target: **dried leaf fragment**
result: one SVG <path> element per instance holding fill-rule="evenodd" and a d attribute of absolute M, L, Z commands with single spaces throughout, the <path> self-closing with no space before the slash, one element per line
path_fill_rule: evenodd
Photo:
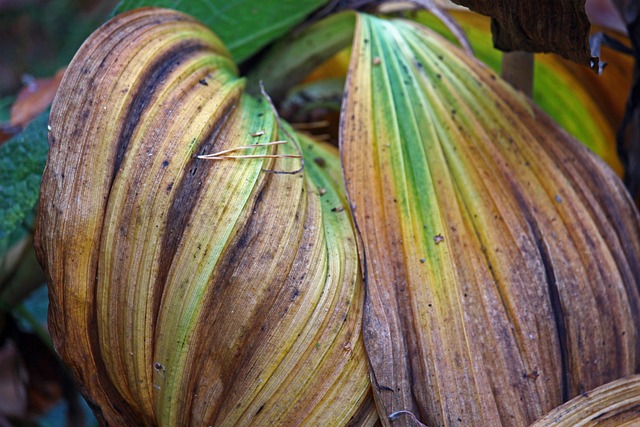
<path fill-rule="evenodd" d="M 555 53 L 573 61 L 592 67 L 597 67 L 598 59 L 591 56 L 588 38 L 590 26 L 585 10 L 585 0 L 558 0 L 522 1 L 516 0 L 496 2 L 491 0 L 454 0 L 455 3 L 465 6 L 476 12 L 492 17 L 492 30 L 495 46 L 499 49 L 506 51 L 520 50 L 531 52 L 546 52 Z"/>

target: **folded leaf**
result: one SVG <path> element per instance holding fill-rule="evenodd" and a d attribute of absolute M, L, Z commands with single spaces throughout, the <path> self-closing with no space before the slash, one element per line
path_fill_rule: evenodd
<path fill-rule="evenodd" d="M 35 245 L 50 286 L 50 328 L 57 349 L 105 425 L 344 425 L 350 422 L 376 423 L 361 332 L 363 292 L 354 231 L 344 204 L 345 196 L 336 179 L 337 153 L 281 127 L 266 98 L 253 99 L 243 93 L 244 83 L 220 40 L 189 16 L 163 9 L 142 9 L 115 17 L 87 40 L 67 70 L 51 112 L 50 154 L 42 184 Z M 296 155 L 295 138 L 301 145 L 308 162 L 304 174 L 265 173 L 297 170 L 301 159 L 285 157 Z M 253 157 L 214 160 L 198 157 L 229 150 L 227 154 Z M 285 139 L 285 144 L 263 145 Z"/>
<path fill-rule="evenodd" d="M 597 426 L 632 426 L 638 424 L 638 407 L 640 403 L 640 375 L 634 375 L 611 382 L 582 394 L 555 409 L 529 427 L 565 427 L 582 426 L 586 427 Z"/>
<path fill-rule="evenodd" d="M 366 288 L 364 331 L 379 412 L 411 426 L 413 416 L 428 425 L 527 425 L 570 397 L 635 371 L 639 365 L 638 317 L 640 270 L 640 219 L 616 174 L 491 71 L 424 27 L 406 21 L 387 21 L 360 14 L 357 25 L 342 114 L 341 147 L 348 196 L 363 244 Z"/>

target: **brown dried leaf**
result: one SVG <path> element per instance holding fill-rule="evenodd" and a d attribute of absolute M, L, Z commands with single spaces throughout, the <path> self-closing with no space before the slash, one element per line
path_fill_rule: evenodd
<path fill-rule="evenodd" d="M 454 0 L 455 2 L 479 13 L 492 17 L 492 31 L 496 47 L 505 51 L 519 50 L 533 52 L 548 52 L 558 54 L 566 58 L 585 65 L 594 66 L 599 61 L 591 56 L 588 39 L 590 24 L 585 11 L 585 0 L 545 0 L 533 1 L 507 0 L 497 2 L 493 0 Z"/>
<path fill-rule="evenodd" d="M 64 74 L 65 70 L 61 69 L 52 78 L 35 79 L 23 87 L 20 91 L 16 100 L 11 109 L 11 117 L 10 124 L 13 126 L 23 126 L 25 125 L 48 107 L 52 102 Z"/>
<path fill-rule="evenodd" d="M 10 122 L 6 123 L 0 124 L 0 144 L 1 144 L 19 132 L 32 120 L 39 114 L 48 108 L 52 102 L 65 70 L 61 69 L 51 78 L 34 79 L 24 86 L 19 92 L 16 100 L 12 106 L 11 111 Z"/>

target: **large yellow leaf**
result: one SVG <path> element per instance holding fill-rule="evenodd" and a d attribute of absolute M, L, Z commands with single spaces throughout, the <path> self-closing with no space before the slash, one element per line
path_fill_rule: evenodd
<path fill-rule="evenodd" d="M 385 423 L 392 417 L 412 426 L 412 416 L 429 425 L 519 426 L 528 424 L 569 398 L 638 369 L 638 320 L 640 268 L 640 223 L 638 214 L 617 177 L 606 165 L 553 123 L 548 117 L 484 66 L 420 25 L 359 15 L 342 111 L 341 146 L 348 196 L 362 241 L 366 290 L 364 333 L 378 407 Z"/>
<path fill-rule="evenodd" d="M 633 70 L 633 58 L 603 46 L 602 58 L 607 64 L 601 76 L 586 67 L 572 62 L 552 54 L 539 54 L 535 56 L 533 95 L 534 101 L 561 126 L 606 161 L 622 177 L 622 166 L 617 152 L 616 141 L 616 132 L 622 121 L 626 100 L 626 95 L 630 89 Z M 501 71 L 502 52 L 493 47 L 490 31 L 490 20 L 483 16 L 465 11 L 452 11 L 450 12 L 466 33 L 477 57 L 497 72 Z M 442 23 L 433 16 L 425 12 L 418 12 L 415 16 L 415 20 L 433 29 L 453 41 L 453 37 Z M 617 35 L 623 43 L 629 43 L 624 37 Z M 595 27 L 594 32 L 604 29 Z M 612 37 L 617 36 L 609 31 Z"/>

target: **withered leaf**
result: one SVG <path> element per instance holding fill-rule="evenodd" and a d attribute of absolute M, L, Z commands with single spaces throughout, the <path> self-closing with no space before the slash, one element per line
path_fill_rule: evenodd
<path fill-rule="evenodd" d="M 598 59 L 591 57 L 588 39 L 590 24 L 584 9 L 585 0 L 547 0 L 533 1 L 507 0 L 498 2 L 491 0 L 452 0 L 456 3 L 467 7 L 476 12 L 492 17 L 492 30 L 495 47 L 505 51 L 519 50 L 533 52 L 548 52 L 558 54 L 566 58 L 585 65 L 593 66 L 597 65 Z"/>
<path fill-rule="evenodd" d="M 638 407 L 640 403 L 640 375 L 636 374 L 611 382 L 582 394 L 556 408 L 530 426 L 531 427 L 570 427 L 578 425 L 595 427 L 600 426 L 627 426 L 638 425 Z"/>
<path fill-rule="evenodd" d="M 11 109 L 11 125 L 16 126 L 24 126 L 32 120 L 39 114 L 49 107 L 52 102 L 65 70 L 61 68 L 53 77 L 49 78 L 36 79 L 32 82 L 21 89 L 16 100 Z"/>
<path fill-rule="evenodd" d="M 339 160 L 336 152 L 302 136 L 297 139 L 308 162 L 302 174 L 274 174 L 264 170 L 291 171 L 299 166 L 291 130 L 286 131 L 265 98 L 250 98 L 225 47 L 213 33 L 190 17 L 174 11 L 148 8 L 121 14 L 102 26 L 85 42 L 70 65 L 52 107 L 49 137 L 51 147 L 42 186 L 35 241 L 40 262 L 45 266 L 50 293 L 49 325 L 56 348 L 104 425 L 305 425 L 340 426 L 352 419 L 372 426 L 376 421 L 361 330 L 363 292 L 355 235 L 345 205 L 344 189 L 338 184 Z M 246 153 L 246 157 L 211 161 L 207 153 Z"/>

